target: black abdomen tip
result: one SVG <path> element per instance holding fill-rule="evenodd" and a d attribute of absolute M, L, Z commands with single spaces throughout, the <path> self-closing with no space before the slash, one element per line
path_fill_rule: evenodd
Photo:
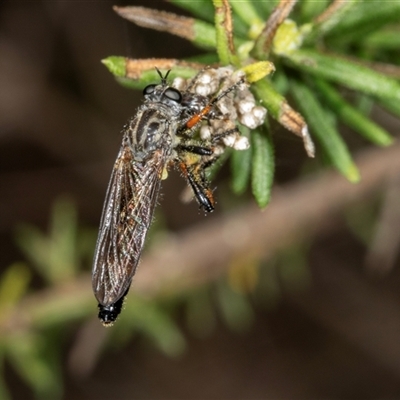
<path fill-rule="evenodd" d="M 112 326 L 118 316 L 121 312 L 124 299 L 124 296 L 116 302 L 112 304 L 105 306 L 98 304 L 99 311 L 98 316 L 99 320 L 100 319 L 104 326 Z"/>

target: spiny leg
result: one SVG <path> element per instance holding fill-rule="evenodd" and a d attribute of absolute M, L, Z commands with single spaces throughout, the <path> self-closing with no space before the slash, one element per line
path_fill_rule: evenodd
<path fill-rule="evenodd" d="M 224 97 L 231 92 L 237 88 L 240 84 L 244 83 L 245 79 L 244 77 L 240 79 L 234 84 L 210 100 L 208 104 L 198 113 L 190 118 L 186 123 L 186 128 L 190 129 L 196 125 L 205 117 L 209 114 L 215 104 Z"/>
<path fill-rule="evenodd" d="M 205 177 L 203 164 L 192 165 L 185 163 L 182 159 L 179 163 L 179 167 L 184 176 L 188 181 L 199 204 L 204 210 L 211 213 L 214 209 L 215 202 L 212 191 L 209 187 L 208 183 Z"/>
<path fill-rule="evenodd" d="M 236 126 L 235 128 L 224 131 L 218 134 L 213 135 L 212 138 L 212 142 L 215 143 L 219 142 L 220 141 L 224 138 L 234 133 L 240 133 L 239 129 Z"/>
<path fill-rule="evenodd" d="M 213 195 L 205 176 L 205 169 L 217 161 L 219 155 L 215 154 L 215 149 L 183 142 L 183 144 L 179 144 L 176 148 L 179 158 L 177 159 L 180 170 L 188 181 L 192 189 L 199 204 L 208 212 L 213 211 L 215 202 Z M 244 76 L 234 84 L 213 98 L 198 112 L 183 122 L 181 126 L 177 131 L 177 136 L 180 136 L 183 140 L 191 138 L 197 126 L 203 119 L 210 118 L 211 112 L 216 103 L 235 89 L 245 81 Z M 216 143 L 225 137 L 237 131 L 237 127 L 221 133 L 212 138 L 212 143 Z M 197 160 L 190 160 L 190 153 L 200 156 Z M 189 89 L 190 90 L 194 84 L 190 84 Z M 196 81 L 199 74 L 195 78 Z"/>
<path fill-rule="evenodd" d="M 193 145 L 188 144 L 188 145 L 183 144 L 179 144 L 176 148 L 177 151 L 180 152 L 182 151 L 191 153 L 202 156 L 211 156 L 213 155 L 213 151 L 211 148 L 203 146 Z"/>
<path fill-rule="evenodd" d="M 197 113 L 190 117 L 185 121 L 182 124 L 177 131 L 178 134 L 183 136 L 190 137 L 193 129 L 198 123 L 208 116 L 217 102 L 234 90 L 239 86 L 245 82 L 245 77 L 242 77 L 235 83 L 214 97 Z"/>

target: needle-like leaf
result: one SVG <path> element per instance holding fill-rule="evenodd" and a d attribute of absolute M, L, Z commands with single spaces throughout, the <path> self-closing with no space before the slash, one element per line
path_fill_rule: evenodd
<path fill-rule="evenodd" d="M 367 139 L 376 144 L 382 146 L 389 146 L 393 141 L 393 139 L 388 132 L 372 121 L 343 99 L 333 87 L 321 79 L 317 79 L 315 82 L 316 86 L 321 94 L 327 102 L 329 106 L 344 123 L 358 132 Z"/>
<path fill-rule="evenodd" d="M 325 111 L 307 85 L 299 81 L 291 80 L 291 91 L 297 103 L 307 120 L 314 135 L 329 158 L 331 162 L 350 182 L 358 182 L 360 178 L 358 170 L 351 157 L 349 150 L 338 132 L 331 118 Z"/>
<path fill-rule="evenodd" d="M 376 97 L 393 99 L 400 102 L 400 85 L 397 81 L 375 71 L 365 66 L 358 64 L 353 61 L 337 56 L 323 54 L 311 49 L 309 50 L 296 50 L 285 55 L 285 61 L 290 65 L 319 77 L 341 84 L 350 88 Z"/>
<path fill-rule="evenodd" d="M 252 156 L 252 171 L 251 182 L 252 192 L 260 208 L 266 207 L 270 200 L 275 166 L 274 161 L 274 155 L 273 144 L 269 134 L 264 125 L 264 129 L 259 129 L 252 132 L 251 142 Z"/>

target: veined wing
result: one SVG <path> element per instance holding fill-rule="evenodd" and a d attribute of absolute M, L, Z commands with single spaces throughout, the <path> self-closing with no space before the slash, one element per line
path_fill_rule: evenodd
<path fill-rule="evenodd" d="M 162 173 L 166 162 L 165 150 L 159 149 L 152 152 L 142 161 L 136 161 L 130 145 L 124 143 L 121 149 L 114 166 L 107 192 L 101 219 L 94 260 L 92 275 L 92 284 L 95 295 L 99 303 L 104 306 L 112 304 L 119 300 L 125 293 L 129 287 L 136 270 L 143 247 L 147 231 L 151 223 L 154 209 L 160 187 Z"/>

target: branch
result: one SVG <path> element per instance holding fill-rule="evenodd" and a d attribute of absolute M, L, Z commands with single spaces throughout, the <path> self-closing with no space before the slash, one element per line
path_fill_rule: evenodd
<path fill-rule="evenodd" d="M 242 254 L 249 253 L 256 257 L 268 258 L 298 238 L 308 236 L 315 232 L 326 218 L 335 215 L 347 205 L 360 200 L 379 188 L 393 172 L 400 170 L 400 144 L 384 149 L 367 150 L 357 158 L 363 180 L 357 185 L 348 183 L 345 179 L 331 171 L 274 190 L 271 205 L 263 212 L 253 205 L 220 217 L 209 219 L 202 224 L 179 234 L 169 236 L 155 245 L 144 257 L 133 283 L 131 291 L 149 298 L 170 293 L 176 293 L 217 279 L 225 273 L 233 260 Z M 91 307 L 96 313 L 96 306 L 91 290 L 90 278 L 86 275 L 73 282 L 59 287 L 55 287 L 27 296 L 12 310 L 0 320 L 0 332 L 4 334 L 26 329 L 32 326 L 42 326 L 69 316 L 87 315 L 87 309 Z"/>

